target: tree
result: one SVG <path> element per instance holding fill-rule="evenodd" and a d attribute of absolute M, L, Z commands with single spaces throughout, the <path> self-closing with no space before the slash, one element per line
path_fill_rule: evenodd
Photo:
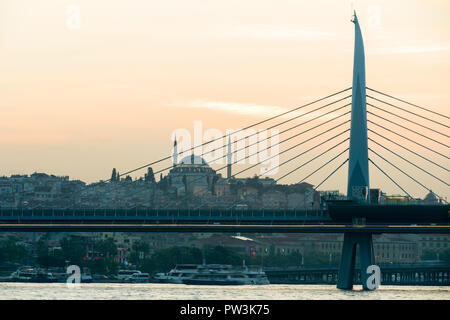
<path fill-rule="evenodd" d="M 146 177 L 146 182 L 155 183 L 155 179 L 154 175 L 153 170 L 150 166 L 148 169 L 148 171 Z"/>
<path fill-rule="evenodd" d="M 272 248 L 269 255 L 261 257 L 261 256 L 246 257 L 246 261 L 250 264 L 262 264 L 267 267 L 297 267 L 302 265 L 302 260 L 304 260 L 301 253 L 297 252 L 293 252 L 289 254 L 285 254 L 275 253 Z"/>
<path fill-rule="evenodd" d="M 116 274 L 118 269 L 119 264 L 111 258 L 98 258 L 98 257 L 88 262 L 87 265 L 92 273 L 99 274 Z"/>
<path fill-rule="evenodd" d="M 177 246 L 159 250 L 152 255 L 150 259 L 144 259 L 141 264 L 141 270 L 151 273 L 156 272 L 167 272 L 171 269 L 177 264 L 200 264 L 202 261 L 202 253 L 200 249 L 196 248 L 183 247 Z"/>
<path fill-rule="evenodd" d="M 140 260 L 144 259 L 146 255 L 149 251 L 149 244 L 143 241 L 137 241 L 132 244 L 132 250 L 130 254 L 130 260 L 132 263 L 139 264 Z M 145 255 L 141 258 L 141 252 Z"/>
<path fill-rule="evenodd" d="M 83 259 L 86 255 L 86 248 L 80 243 L 74 241 L 67 238 L 63 238 L 60 243 L 65 261 L 69 261 L 70 264 L 80 265 L 79 266 L 83 265 L 84 259 Z"/>
<path fill-rule="evenodd" d="M 322 252 L 314 252 L 316 251 L 305 254 L 304 261 L 305 265 L 312 265 L 325 264 L 329 264 L 330 262 L 330 255 Z M 337 258 L 337 254 L 334 258 L 334 260 L 332 255 L 332 259 L 331 263 L 334 264 L 338 263 Z"/>
<path fill-rule="evenodd" d="M 116 180 L 117 177 L 116 168 L 113 168 L 111 178 L 111 182 L 117 181 Z"/>
<path fill-rule="evenodd" d="M 42 266 L 46 267 L 53 266 L 64 266 L 64 258 L 60 250 L 54 251 L 53 251 L 51 255 L 49 252 L 49 248 L 47 243 L 47 239 L 44 235 L 39 241 L 37 245 L 36 253 L 37 255 L 37 263 Z"/>
<path fill-rule="evenodd" d="M 16 241 L 9 239 L 10 240 L 1 241 L 0 244 L 0 262 L 12 262 L 23 263 L 26 261 L 27 255 L 28 254 L 26 249 L 24 245 L 20 244 L 17 244 Z"/>
<path fill-rule="evenodd" d="M 232 249 L 217 245 L 213 247 L 207 246 L 204 249 L 204 253 L 205 259 L 207 263 L 220 264 L 224 264 L 239 265 L 243 263 L 244 256 L 240 255 L 233 250 Z"/>
<path fill-rule="evenodd" d="M 104 240 L 100 240 L 95 243 L 95 250 L 99 253 L 104 257 L 114 256 L 117 255 L 117 247 L 115 243 L 114 242 L 113 238 L 109 238 Z"/>
<path fill-rule="evenodd" d="M 160 180 L 158 184 L 159 187 L 162 191 L 167 192 L 168 187 L 168 183 L 166 178 L 163 178 L 162 173 L 160 176 Z"/>

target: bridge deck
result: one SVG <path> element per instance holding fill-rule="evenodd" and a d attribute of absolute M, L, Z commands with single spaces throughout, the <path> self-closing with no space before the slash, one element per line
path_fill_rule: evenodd
<path fill-rule="evenodd" d="M 105 231 L 152 232 L 242 232 L 273 233 L 277 232 L 304 233 L 333 233 L 354 232 L 387 233 L 450 233 L 450 224 L 448 219 L 436 222 L 417 223 L 393 221 L 389 220 L 368 221 L 365 225 L 354 225 L 349 221 L 337 221 L 328 215 L 329 211 L 311 210 L 242 210 L 200 209 L 196 210 L 182 209 L 167 209 L 161 210 L 151 209 L 50 209 L 0 209 L 0 231 L 43 231 L 47 232 L 76 231 L 90 231 L 94 232 Z"/>
<path fill-rule="evenodd" d="M 112 221 L 108 223 L 89 223 L 83 221 L 68 223 L 52 223 L 30 222 L 24 223 L 20 221 L 16 221 L 13 223 L 0 223 L 0 231 L 18 231 L 41 232 L 72 232 L 76 231 L 95 232 L 187 232 L 236 232 L 259 233 L 342 233 L 347 232 L 376 233 L 408 233 L 412 234 L 421 233 L 437 233 L 439 234 L 450 233 L 450 225 L 438 225 L 434 226 L 426 225 L 371 225 L 359 226 L 340 224 L 282 224 L 278 223 L 266 224 L 254 224 L 238 222 L 233 224 L 213 223 L 182 223 L 178 222 L 170 223 L 147 223 L 143 222 L 125 223 L 121 223 L 117 221 Z"/>

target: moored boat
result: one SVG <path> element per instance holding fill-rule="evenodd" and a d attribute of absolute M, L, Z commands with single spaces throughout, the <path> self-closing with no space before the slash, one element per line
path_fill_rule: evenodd
<path fill-rule="evenodd" d="M 158 273 L 154 275 L 153 282 L 163 283 L 192 284 L 195 282 L 199 282 L 199 284 L 207 284 L 209 280 L 210 280 L 215 284 L 233 284 L 262 285 L 268 284 L 270 283 L 261 267 L 250 267 L 244 266 L 240 268 L 234 268 L 230 265 L 218 264 L 202 264 L 198 265 L 192 264 L 180 264 L 182 265 L 177 265 L 167 273 Z M 214 279 L 207 279 L 210 275 Z"/>
<path fill-rule="evenodd" d="M 52 273 L 48 272 L 44 269 L 42 269 L 30 266 L 24 266 L 15 271 L 9 278 L 9 281 L 16 282 L 23 282 L 42 283 L 46 283 L 57 282 L 57 280 L 53 277 Z"/>
<path fill-rule="evenodd" d="M 171 270 L 167 273 L 158 273 L 154 275 L 153 280 L 154 282 L 165 283 L 170 283 L 181 284 L 184 280 L 192 278 L 194 275 L 198 274 L 199 270 L 199 265 L 193 264 L 178 264 Z"/>
<path fill-rule="evenodd" d="M 241 274 L 230 274 L 214 272 L 209 272 L 207 273 L 194 275 L 192 278 L 183 280 L 183 284 L 196 285 L 243 285 L 248 284 L 248 276 Z"/>

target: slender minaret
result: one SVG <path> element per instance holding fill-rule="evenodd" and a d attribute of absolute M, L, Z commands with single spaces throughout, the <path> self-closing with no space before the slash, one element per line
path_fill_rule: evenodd
<path fill-rule="evenodd" d="M 366 115 L 366 93 L 365 70 L 365 63 L 363 39 L 357 17 L 355 11 L 353 21 L 355 25 L 355 40 L 354 57 L 353 76 L 352 99 L 351 122 L 349 161 L 347 197 L 352 197 L 352 193 L 353 187 L 358 187 L 362 189 L 366 187 L 369 188 L 368 152 L 367 124 Z"/>
<path fill-rule="evenodd" d="M 232 158 L 231 143 L 231 139 L 229 135 L 228 144 L 227 161 L 227 179 L 230 179 L 232 175 Z"/>
<path fill-rule="evenodd" d="M 175 137 L 174 141 L 173 158 L 173 167 L 175 167 L 176 166 L 178 161 L 177 162 L 178 157 L 177 146 L 176 134 Z"/>

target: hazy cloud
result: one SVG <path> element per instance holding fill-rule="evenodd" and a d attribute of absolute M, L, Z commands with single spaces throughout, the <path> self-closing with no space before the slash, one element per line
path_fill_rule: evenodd
<path fill-rule="evenodd" d="M 183 106 L 189 108 L 200 108 L 242 115 L 265 117 L 273 117 L 291 110 L 295 108 L 295 106 L 288 108 L 280 106 L 270 105 L 264 105 L 235 102 L 218 101 L 200 100 L 196 100 L 181 104 Z M 320 110 L 309 114 L 304 119 L 316 117 L 325 113 Z M 288 118 L 303 114 L 307 112 L 294 111 L 283 116 Z M 339 114 L 341 114 L 347 109 L 343 109 L 334 113 L 330 113 L 324 117 L 334 117 Z M 180 107 L 180 104 L 176 105 Z"/>
<path fill-rule="evenodd" d="M 450 45 L 439 45 L 435 46 L 404 46 L 389 48 L 383 48 L 369 53 L 376 54 L 414 54 L 423 53 L 436 52 L 449 51 L 450 49 Z"/>
<path fill-rule="evenodd" d="M 236 102 L 214 101 L 200 100 L 197 100 L 189 102 L 184 106 L 192 108 L 198 108 L 209 109 L 217 111 L 222 111 L 230 113 L 246 115 L 255 115 L 274 116 L 289 110 L 280 106 L 266 105 L 262 105 L 243 103 Z"/>
<path fill-rule="evenodd" d="M 309 39 L 329 37 L 331 34 L 327 32 L 303 28 L 298 26 L 267 26 L 261 27 L 241 26 L 230 30 L 213 32 L 217 34 L 228 36 L 242 37 L 257 38 L 280 39 L 290 39 L 294 38 Z"/>

